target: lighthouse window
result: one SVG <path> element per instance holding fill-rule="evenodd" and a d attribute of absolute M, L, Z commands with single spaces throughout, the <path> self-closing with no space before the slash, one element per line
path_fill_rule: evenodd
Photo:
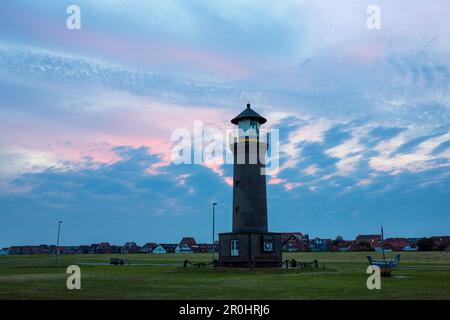
<path fill-rule="evenodd" d="M 239 244 L 238 240 L 231 240 L 230 247 L 231 250 L 230 251 L 231 256 L 239 256 Z"/>
<path fill-rule="evenodd" d="M 259 123 L 257 121 L 251 120 L 250 123 L 250 127 L 253 132 L 258 133 L 259 133 Z"/>
<path fill-rule="evenodd" d="M 239 213 L 240 211 L 240 207 L 236 207 L 235 210 L 236 213 Z"/>

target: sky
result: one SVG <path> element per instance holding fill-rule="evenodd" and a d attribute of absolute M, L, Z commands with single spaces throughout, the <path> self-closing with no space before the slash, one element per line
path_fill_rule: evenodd
<path fill-rule="evenodd" d="M 301 232 L 316 237 L 353 239 L 357 234 L 378 233 L 383 222 L 386 237 L 448 235 L 450 230 L 450 54 L 450 4 L 447 0 L 415 1 L 348 0 L 342 1 L 210 1 L 42 0 L 38 1 L 4 0 L 0 6 L 0 246 L 55 243 L 58 221 L 62 220 L 61 243 L 68 245 L 88 244 L 105 241 L 115 244 L 134 241 L 141 245 L 147 242 L 177 242 L 184 236 L 192 236 L 201 242 L 211 241 L 212 202 L 218 202 L 216 213 L 216 231 L 231 232 L 232 198 L 232 165 L 218 161 L 199 164 L 177 164 L 172 161 L 173 133 L 181 128 L 193 133 L 195 123 L 224 132 L 233 128 L 230 120 L 244 109 L 248 100 L 256 111 L 268 119 L 264 127 L 278 130 L 280 139 L 279 168 L 267 177 L 269 229 L 275 232 Z M 81 29 L 69 30 L 66 25 L 68 5 L 78 4 L 81 14 Z M 367 7 L 375 4 L 381 9 L 380 29 L 369 29 Z"/>

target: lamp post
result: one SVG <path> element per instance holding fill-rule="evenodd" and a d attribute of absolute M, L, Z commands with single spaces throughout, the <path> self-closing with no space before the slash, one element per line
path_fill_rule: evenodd
<path fill-rule="evenodd" d="M 63 221 L 59 221 L 58 226 L 57 240 L 56 251 L 55 260 L 55 264 L 56 266 L 58 262 L 59 248 L 60 231 L 60 227 Z"/>
<path fill-rule="evenodd" d="M 213 207 L 212 227 L 212 259 L 214 262 L 215 258 L 215 206 L 218 204 L 215 202 L 214 201 L 212 205 Z"/>

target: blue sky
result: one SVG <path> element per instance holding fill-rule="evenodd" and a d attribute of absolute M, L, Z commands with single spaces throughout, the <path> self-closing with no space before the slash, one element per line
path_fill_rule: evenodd
<path fill-rule="evenodd" d="M 180 127 L 192 131 L 195 120 L 224 131 L 233 127 L 228 121 L 240 112 L 249 99 L 256 111 L 268 118 L 267 127 L 280 131 L 280 169 L 268 178 L 269 228 L 273 231 L 299 231 L 315 236 L 352 238 L 361 233 L 376 233 L 383 221 L 387 236 L 425 236 L 447 234 L 450 229 L 450 30 L 448 1 L 378 1 L 382 18 L 380 31 L 366 28 L 367 8 L 374 1 L 138 1 L 112 0 L 82 1 L 2 1 L 0 15 L 0 246 L 55 242 L 57 221 L 63 220 L 62 244 L 85 244 L 102 241 L 120 244 L 129 241 L 177 242 L 182 236 L 193 236 L 200 241 L 211 241 L 211 202 L 218 201 L 217 231 L 231 231 L 231 164 L 177 165 L 170 162 L 171 134 Z M 66 29 L 67 8 L 72 3 L 81 7 L 81 30 Z"/>

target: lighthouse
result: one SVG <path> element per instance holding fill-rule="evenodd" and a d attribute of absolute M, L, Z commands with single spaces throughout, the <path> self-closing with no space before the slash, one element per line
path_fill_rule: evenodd
<path fill-rule="evenodd" d="M 248 103 L 246 108 L 230 122 L 237 126 L 230 138 L 230 148 L 233 154 L 233 181 L 232 232 L 219 234 L 219 265 L 226 267 L 277 267 L 281 265 L 281 233 L 268 232 L 267 196 L 266 187 L 265 162 L 266 153 L 269 146 L 267 136 L 260 132 L 260 127 L 268 120 L 255 112 Z"/>

